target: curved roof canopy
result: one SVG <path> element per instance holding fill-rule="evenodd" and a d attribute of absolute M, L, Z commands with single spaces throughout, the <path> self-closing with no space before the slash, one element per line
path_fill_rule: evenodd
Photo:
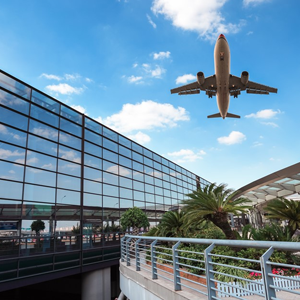
<path fill-rule="evenodd" d="M 251 183 L 246 185 L 238 190 L 239 192 L 236 197 L 246 197 L 252 201 L 254 206 L 256 204 L 261 204 L 278 197 L 286 197 L 298 193 L 300 196 L 300 162 L 298 163 L 268 175 L 257 180 Z"/>

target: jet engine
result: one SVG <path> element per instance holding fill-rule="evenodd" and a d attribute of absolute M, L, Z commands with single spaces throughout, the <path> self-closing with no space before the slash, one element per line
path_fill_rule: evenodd
<path fill-rule="evenodd" d="M 244 86 L 245 85 L 248 83 L 249 77 L 249 73 L 247 71 L 243 71 L 241 75 L 241 82 Z"/>
<path fill-rule="evenodd" d="M 204 73 L 202 72 L 198 72 L 197 75 L 197 81 L 199 85 L 202 85 L 204 83 L 205 79 Z"/>

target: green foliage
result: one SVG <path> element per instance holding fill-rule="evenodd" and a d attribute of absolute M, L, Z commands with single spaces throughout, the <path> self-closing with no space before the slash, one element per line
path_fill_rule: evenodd
<path fill-rule="evenodd" d="M 267 218 L 272 219 L 288 220 L 288 226 L 290 230 L 292 235 L 294 234 L 297 229 L 300 229 L 300 202 L 283 198 L 278 198 L 273 200 L 268 203 L 267 207 L 265 207 L 265 211 L 268 212 Z"/>
<path fill-rule="evenodd" d="M 190 199 L 181 202 L 185 205 L 183 209 L 186 212 L 185 217 L 187 224 L 196 224 L 203 220 L 208 220 L 212 222 L 222 230 L 228 239 L 236 239 L 236 234 L 232 231 L 228 221 L 228 213 L 238 214 L 246 212 L 251 206 L 243 205 L 251 201 L 245 198 L 233 198 L 238 194 L 231 189 L 228 190 L 226 184 L 215 185 L 217 184 L 212 184 L 187 195 Z"/>
<path fill-rule="evenodd" d="M 31 230 L 36 232 L 37 235 L 39 235 L 39 232 L 44 230 L 45 229 L 45 225 L 44 221 L 43 221 L 39 219 L 37 220 L 32 222 L 31 226 Z"/>
<path fill-rule="evenodd" d="M 73 225 L 72 233 L 75 234 L 80 234 L 80 227 L 78 223 L 77 223 L 76 227 Z"/>
<path fill-rule="evenodd" d="M 126 211 L 122 216 L 120 220 L 120 223 L 123 228 L 127 228 L 131 227 L 136 228 L 147 227 L 150 225 L 146 214 L 139 208 L 138 207 L 134 207 L 127 210 Z"/>
<path fill-rule="evenodd" d="M 181 212 L 175 211 L 169 211 L 163 214 L 160 224 L 160 233 L 162 236 L 171 237 L 183 237 L 185 233 L 184 224 L 185 226 L 184 219 L 184 212 L 180 211 Z"/>
<path fill-rule="evenodd" d="M 194 233 L 193 236 L 194 238 L 207 239 L 226 239 L 226 237 L 224 233 L 220 228 L 216 226 L 212 223 L 210 223 L 210 225 L 205 228 Z"/>
<path fill-rule="evenodd" d="M 225 273 L 223 274 L 215 274 L 215 279 L 220 281 L 227 282 L 239 282 L 243 284 L 243 285 L 247 283 L 242 279 L 239 279 L 233 278 L 224 274 L 230 274 L 228 275 L 236 276 L 242 278 L 247 278 L 249 275 L 250 274 L 246 271 L 238 269 L 228 266 L 216 266 L 216 271 L 221 273 Z M 233 263 L 232 266 L 235 266 Z"/>

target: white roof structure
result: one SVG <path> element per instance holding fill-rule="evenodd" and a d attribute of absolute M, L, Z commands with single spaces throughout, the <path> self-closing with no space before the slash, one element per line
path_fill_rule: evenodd
<path fill-rule="evenodd" d="M 246 197 L 252 201 L 253 205 L 258 204 L 262 204 L 271 200 L 278 197 L 287 197 L 298 193 L 300 196 L 300 162 L 295 164 L 268 175 L 242 187 L 238 190 L 239 192 L 236 197 Z"/>

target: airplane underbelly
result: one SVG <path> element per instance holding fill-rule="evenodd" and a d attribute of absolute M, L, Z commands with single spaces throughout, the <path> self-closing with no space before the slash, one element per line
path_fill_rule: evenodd
<path fill-rule="evenodd" d="M 222 117 L 225 117 L 227 113 L 229 107 L 229 103 L 230 99 L 229 98 L 229 89 L 224 87 L 217 91 L 217 104 Z"/>

